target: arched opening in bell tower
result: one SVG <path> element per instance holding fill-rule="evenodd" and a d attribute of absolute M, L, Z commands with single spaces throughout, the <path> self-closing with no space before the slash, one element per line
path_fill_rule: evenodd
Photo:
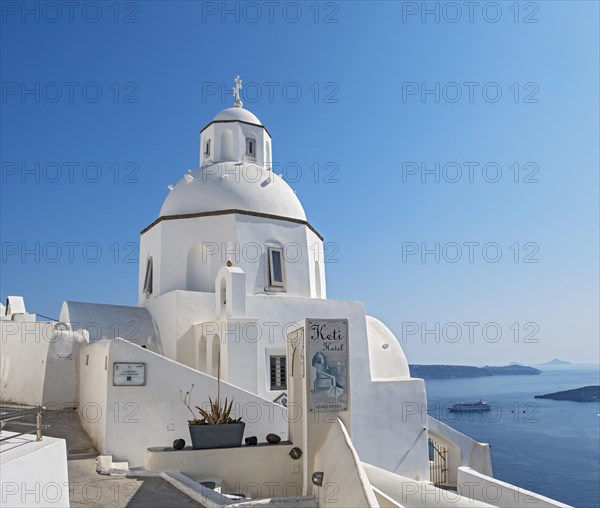
<path fill-rule="evenodd" d="M 230 129 L 226 129 L 222 132 L 220 141 L 221 147 L 220 146 L 221 154 L 221 161 L 233 161 L 237 160 L 237 156 L 234 153 L 234 149 L 233 134 Z"/>

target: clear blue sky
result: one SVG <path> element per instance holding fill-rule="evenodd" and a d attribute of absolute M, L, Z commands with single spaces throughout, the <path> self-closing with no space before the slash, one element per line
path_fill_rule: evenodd
<path fill-rule="evenodd" d="M 156 218 L 170 182 L 175 183 L 188 168 L 197 167 L 199 130 L 232 99 L 211 90 L 230 87 L 237 73 L 247 83 L 245 105 L 261 119 L 273 136 L 274 157 L 300 198 L 310 221 L 325 237 L 328 247 L 327 281 L 329 298 L 365 301 L 367 312 L 381 319 L 396 333 L 412 363 L 477 363 L 534 362 L 559 357 L 576 362 L 598 362 L 599 16 L 597 1 L 482 2 L 470 12 L 466 2 L 331 2 L 227 3 L 230 13 L 222 12 L 222 2 L 109 2 L 83 2 L 71 10 L 59 1 L 60 10 L 40 2 L 2 2 L 1 200 L 2 268 L 0 295 L 23 294 L 30 310 L 56 318 L 64 299 L 135 305 L 139 231 Z M 435 164 L 459 163 L 464 174 L 447 165 L 435 182 Z M 422 248 L 433 249 L 439 243 L 440 263 L 429 253 L 421 260 Z M 297 163 L 303 172 L 299 180 L 291 163 Z M 469 263 L 469 241 L 474 255 Z"/>

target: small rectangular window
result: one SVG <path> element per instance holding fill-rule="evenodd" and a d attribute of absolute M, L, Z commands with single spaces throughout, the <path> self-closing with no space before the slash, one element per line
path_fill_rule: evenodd
<path fill-rule="evenodd" d="M 205 149 L 204 154 L 206 157 L 210 156 L 210 147 L 211 141 L 212 140 L 208 139 L 205 144 Z"/>
<path fill-rule="evenodd" d="M 153 268 L 152 257 L 149 257 L 147 261 L 146 274 L 145 274 L 143 291 L 147 299 L 151 293 L 152 295 L 153 287 Z"/>
<path fill-rule="evenodd" d="M 278 247 L 269 247 L 268 251 L 269 271 L 269 286 L 276 288 L 284 288 L 285 284 L 284 277 L 285 277 L 284 270 L 284 262 L 282 249 Z"/>
<path fill-rule="evenodd" d="M 277 355 L 275 356 L 270 356 L 270 384 L 271 390 L 287 390 L 286 358 L 284 355 Z"/>
<path fill-rule="evenodd" d="M 252 157 L 256 157 L 256 142 L 254 139 L 250 138 L 246 138 L 246 155 Z"/>

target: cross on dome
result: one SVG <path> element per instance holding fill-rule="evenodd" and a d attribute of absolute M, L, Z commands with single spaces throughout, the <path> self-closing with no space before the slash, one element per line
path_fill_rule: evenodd
<path fill-rule="evenodd" d="M 233 88 L 234 100 L 234 106 L 239 108 L 243 107 L 243 103 L 240 98 L 240 94 L 239 92 L 242 87 L 243 89 L 243 81 L 241 80 L 239 75 L 234 79 L 235 85 Z"/>

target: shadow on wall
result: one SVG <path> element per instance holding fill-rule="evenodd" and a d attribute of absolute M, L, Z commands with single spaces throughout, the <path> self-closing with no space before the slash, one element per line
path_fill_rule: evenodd
<path fill-rule="evenodd" d="M 186 392 L 194 384 L 194 398 L 191 402 L 192 406 L 201 406 L 208 402 L 209 397 L 215 398 L 217 390 L 217 381 L 215 377 L 202 373 L 157 354 L 122 340 L 94 342 L 81 348 L 80 355 L 81 366 L 79 392 L 80 409 L 93 404 L 99 405 L 96 417 L 93 421 L 82 415 L 82 423 L 95 442 L 100 443 L 100 453 L 111 453 L 118 460 L 128 460 L 130 467 L 143 466 L 145 449 L 156 446 L 170 446 L 178 437 L 190 442 L 187 422 L 190 417 L 189 411 L 180 399 L 180 391 Z M 287 439 L 287 409 L 221 380 L 221 397 L 234 400 L 233 417 L 242 417 L 246 424 L 246 435 L 265 436 L 270 433 L 278 434 L 282 439 Z M 146 375 L 145 386 L 112 386 L 112 370 L 114 362 L 144 363 Z M 85 356 L 89 354 L 89 363 L 85 365 Z"/>

